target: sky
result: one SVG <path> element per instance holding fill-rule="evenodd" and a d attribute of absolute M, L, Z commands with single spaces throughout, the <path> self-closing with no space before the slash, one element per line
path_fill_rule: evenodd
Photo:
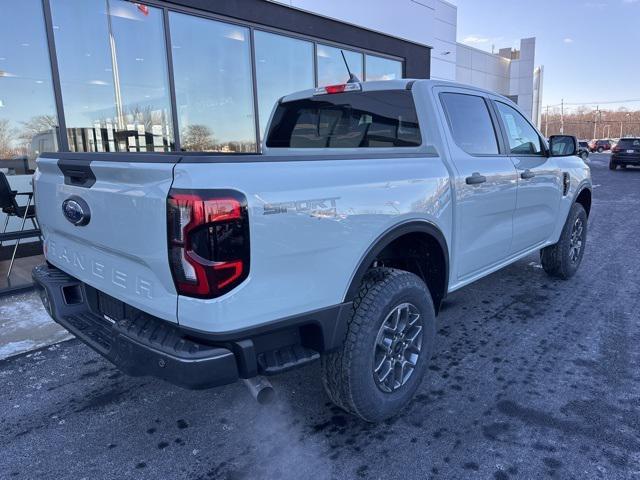
<path fill-rule="evenodd" d="M 452 0 L 458 8 L 458 41 L 488 51 L 495 45 L 495 50 L 506 47 L 518 47 L 520 38 L 536 36 L 536 65 L 544 65 L 543 106 L 559 104 L 563 98 L 566 103 L 600 103 L 634 99 L 635 102 L 605 105 L 607 108 L 625 106 L 630 109 L 640 110 L 640 0 L 539 0 L 535 1 L 513 0 Z"/>

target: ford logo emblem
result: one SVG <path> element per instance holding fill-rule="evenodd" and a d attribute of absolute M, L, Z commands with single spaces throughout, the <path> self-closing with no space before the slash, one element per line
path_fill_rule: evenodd
<path fill-rule="evenodd" d="M 71 196 L 62 203 L 62 211 L 66 219 L 75 226 L 83 226 L 88 224 L 91 218 L 88 204 L 82 199 L 76 196 Z"/>

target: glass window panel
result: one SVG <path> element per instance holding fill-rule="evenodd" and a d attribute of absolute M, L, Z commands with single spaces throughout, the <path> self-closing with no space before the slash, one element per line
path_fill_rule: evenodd
<path fill-rule="evenodd" d="M 57 128 L 58 124 L 52 85 L 51 72 L 46 38 L 42 5 L 40 0 L 24 0 L 19 2 L 11 2 L 11 7 L 5 8 L 0 16 L 0 170 L 6 174 L 29 174 L 35 167 L 35 159 L 41 151 L 57 151 Z M 14 186 L 21 191 L 30 190 L 27 179 L 23 184 Z"/>
<path fill-rule="evenodd" d="M 422 142 L 412 92 L 405 90 L 392 91 L 347 92 L 336 95 L 315 95 L 309 98 L 281 103 L 276 110 L 266 144 L 269 148 L 365 148 L 418 147 Z"/>
<path fill-rule="evenodd" d="M 402 62 L 371 55 L 366 55 L 366 81 L 385 80 L 392 80 L 401 79 L 403 67 Z"/>
<path fill-rule="evenodd" d="M 269 118 L 276 103 L 281 97 L 296 91 L 314 88 L 313 44 L 309 42 L 256 30 L 254 35 L 258 101 L 261 139 L 263 137 Z"/>
<path fill-rule="evenodd" d="M 318 86 L 322 86 L 346 83 L 350 78 L 341 53 L 341 49 L 320 44 L 317 44 L 317 51 Z M 343 49 L 342 49 L 351 72 L 357 76 L 360 80 L 363 80 L 363 54 Z"/>
<path fill-rule="evenodd" d="M 256 152 L 256 142 L 249 32 L 247 28 L 173 12 L 170 15 L 170 24 L 177 108 L 182 149 L 189 151 L 251 152 Z"/>
<path fill-rule="evenodd" d="M 453 138 L 456 144 L 466 152 L 473 155 L 486 155 L 499 153 L 495 130 L 485 100 L 481 97 L 467 94 L 443 93 L 441 97 L 449 122 Z"/>
<path fill-rule="evenodd" d="M 529 155 L 544 155 L 540 137 L 532 125 L 516 110 L 510 106 L 501 102 L 496 102 L 497 108 L 505 128 L 509 142 L 510 151 L 512 154 Z"/>
<path fill-rule="evenodd" d="M 52 0 L 51 5 L 66 124 L 71 151 L 167 151 L 173 149 L 173 131 L 171 117 L 162 10 L 140 4 L 116 0 Z"/>

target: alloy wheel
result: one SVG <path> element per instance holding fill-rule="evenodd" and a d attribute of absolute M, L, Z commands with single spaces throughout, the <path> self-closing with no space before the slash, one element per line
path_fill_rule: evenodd
<path fill-rule="evenodd" d="M 571 262 L 575 264 L 579 260 L 583 245 L 583 240 L 584 227 L 582 219 L 577 218 L 573 225 L 571 234 L 570 238 L 570 242 L 569 257 Z"/>
<path fill-rule="evenodd" d="M 402 303 L 395 307 L 387 316 L 381 326 L 376 338 L 373 371 L 376 384 L 383 392 L 390 393 L 401 387 L 409 380 L 415 369 L 421 352 L 423 331 L 422 317 L 416 306 L 410 303 Z"/>

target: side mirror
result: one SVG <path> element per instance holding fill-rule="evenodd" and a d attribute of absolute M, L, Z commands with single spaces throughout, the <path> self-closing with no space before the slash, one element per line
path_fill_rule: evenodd
<path fill-rule="evenodd" d="M 550 156 L 554 157 L 571 156 L 577 155 L 578 149 L 578 142 L 576 136 L 562 135 L 552 135 L 549 139 Z"/>

